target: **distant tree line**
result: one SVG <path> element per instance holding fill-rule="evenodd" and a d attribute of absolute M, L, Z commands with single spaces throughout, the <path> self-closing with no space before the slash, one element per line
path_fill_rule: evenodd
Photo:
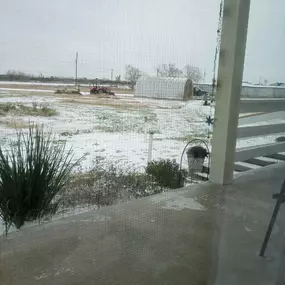
<path fill-rule="evenodd" d="M 189 78 L 195 83 L 199 83 L 202 79 L 202 73 L 200 68 L 192 65 L 188 64 L 182 69 L 177 68 L 175 64 L 171 63 L 167 64 L 163 64 L 159 66 L 156 69 L 158 78 L 159 77 L 180 78 Z M 135 85 L 140 76 L 144 74 L 140 69 L 134 66 L 130 65 L 126 65 L 125 68 L 125 79 L 129 82 L 131 87 L 134 88 Z"/>
<path fill-rule="evenodd" d="M 175 64 L 171 63 L 167 64 L 163 64 L 157 67 L 157 76 L 160 77 L 180 78 L 182 77 L 185 78 L 189 78 L 195 83 L 197 83 L 202 80 L 202 73 L 199 67 L 198 67 L 188 64 L 182 69 L 179 69 Z"/>
<path fill-rule="evenodd" d="M 9 81 L 32 82 L 55 83 L 63 83 L 70 84 L 74 83 L 75 79 L 72 77 L 50 76 L 45 76 L 42 74 L 37 75 L 25 73 L 25 72 L 13 70 L 9 70 L 4 74 L 0 74 L 0 81 Z M 90 78 L 82 77 L 77 80 L 78 84 L 123 84 L 130 85 L 130 82 L 126 80 L 125 81 L 121 80 L 121 76 L 119 74 L 113 81 L 109 79 L 103 78 Z"/>
<path fill-rule="evenodd" d="M 71 84 L 75 81 L 74 77 L 50 76 L 45 76 L 41 73 L 37 75 L 27 73 L 20 71 L 13 70 L 9 70 L 4 74 L 0 74 L 0 81 L 13 81 L 32 82 L 55 83 L 62 83 Z M 125 80 L 121 80 L 121 75 L 116 76 L 114 80 L 103 78 L 91 78 L 81 77 L 77 79 L 78 84 L 122 84 L 129 85 L 133 89 L 135 85 L 140 76 L 146 74 L 138 68 L 134 66 L 130 65 L 125 65 Z M 157 76 L 161 77 L 182 78 L 180 77 L 189 78 L 196 83 L 202 80 L 202 75 L 201 71 L 198 67 L 188 64 L 182 69 L 177 68 L 175 64 L 170 63 L 168 64 L 163 64 L 157 67 Z"/>
<path fill-rule="evenodd" d="M 139 69 L 131 65 L 126 65 L 125 70 L 125 78 L 129 83 L 130 81 L 131 88 L 134 89 L 134 87 L 137 81 L 143 74 L 143 72 Z"/>

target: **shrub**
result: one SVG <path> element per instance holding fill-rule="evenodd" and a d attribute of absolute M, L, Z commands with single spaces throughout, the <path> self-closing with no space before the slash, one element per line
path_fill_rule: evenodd
<path fill-rule="evenodd" d="M 43 116 L 47 117 L 54 116 L 58 114 L 56 110 L 48 107 L 48 105 L 44 104 L 42 104 L 39 109 L 38 106 L 36 102 L 32 102 L 33 106 L 32 107 L 21 104 L 8 103 L 2 104 L 0 102 L 0 116 L 6 116 L 8 113 L 13 112 L 13 114 L 23 116 Z"/>
<path fill-rule="evenodd" d="M 173 159 L 172 161 L 168 159 L 166 160 L 153 161 L 149 163 L 146 169 L 146 173 L 153 176 L 157 183 L 162 187 L 172 188 L 173 189 L 183 187 L 184 183 L 183 176 L 182 172 L 180 171 L 180 167 L 178 163 L 174 160 Z"/>
<path fill-rule="evenodd" d="M 95 204 L 99 206 L 106 206 L 120 202 L 147 196 L 162 192 L 163 190 L 154 180 L 151 176 L 145 173 L 138 173 L 131 166 L 127 169 L 120 166 L 120 163 L 96 160 L 94 168 L 90 172 L 77 174 L 73 176 L 70 185 L 64 194 L 64 200 L 65 206 L 75 206 L 81 204 Z"/>
<path fill-rule="evenodd" d="M 9 150 L 5 151 L 0 145 L 0 216 L 8 227 L 15 225 L 17 229 L 23 225 L 25 221 L 32 221 L 43 218 L 46 215 L 55 213 L 58 207 L 59 203 L 57 196 L 66 184 L 73 168 L 79 161 L 73 162 L 73 153 L 72 149 L 66 150 L 65 144 L 56 145 L 52 144 L 54 140 L 51 132 L 44 134 L 43 128 L 31 126 L 26 134 L 21 131 L 17 131 L 17 141 L 11 145 Z"/>
<path fill-rule="evenodd" d="M 38 105 L 38 102 L 34 101 L 32 103 L 33 109 L 37 109 Z"/>
<path fill-rule="evenodd" d="M 40 107 L 40 111 L 42 112 L 39 112 L 39 115 L 45 116 L 49 116 L 48 117 L 57 115 L 57 111 L 51 108 L 48 108 L 50 107 L 46 104 L 42 104 Z"/>
<path fill-rule="evenodd" d="M 16 105 L 11 103 L 4 103 L 6 104 L 1 103 L 0 106 L 0 115 L 5 116 L 8 112 L 16 110 Z"/>

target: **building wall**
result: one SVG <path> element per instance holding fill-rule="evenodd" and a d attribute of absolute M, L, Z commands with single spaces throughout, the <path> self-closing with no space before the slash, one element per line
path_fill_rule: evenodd
<path fill-rule="evenodd" d="M 135 97 L 143 97 L 159 99 L 185 100 L 188 100 L 192 99 L 193 90 L 192 85 L 193 87 L 191 80 L 183 78 L 166 78 L 156 77 L 142 76 L 138 81 L 136 85 L 135 92 Z"/>
<path fill-rule="evenodd" d="M 242 86 L 242 98 L 285 98 L 285 87 L 265 86 Z M 202 89 L 210 93 L 212 92 L 212 86 L 209 84 L 199 84 L 195 86 L 199 86 Z"/>
<path fill-rule="evenodd" d="M 193 96 L 185 96 L 185 87 L 188 79 L 182 78 L 170 78 L 152 77 L 144 76 L 139 79 L 136 86 L 135 96 L 140 97 L 145 97 L 161 99 L 188 100 Z M 242 98 L 285 98 L 285 87 L 269 86 L 252 86 L 242 85 Z M 211 94 L 212 90 L 212 84 L 194 84 L 194 86 L 197 86 Z"/>
<path fill-rule="evenodd" d="M 269 86 L 259 87 L 261 86 L 255 87 L 243 86 L 242 91 L 242 97 L 245 98 L 285 98 L 285 88 L 283 87 L 273 87 Z"/>

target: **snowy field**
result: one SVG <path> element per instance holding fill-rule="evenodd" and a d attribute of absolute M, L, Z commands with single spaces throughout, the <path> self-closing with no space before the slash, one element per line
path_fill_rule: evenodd
<path fill-rule="evenodd" d="M 108 160 L 120 161 L 127 165 L 135 165 L 136 169 L 146 166 L 148 154 L 148 138 L 146 134 L 150 130 L 154 130 L 153 152 L 152 159 L 166 158 L 179 160 L 182 151 L 188 139 L 192 137 L 201 137 L 206 139 L 208 130 L 205 120 L 210 108 L 203 106 L 200 101 L 186 103 L 182 102 L 131 98 L 130 96 L 118 95 L 119 99 L 97 99 L 91 96 L 45 95 L 40 94 L 30 96 L 28 92 L 4 90 L 0 90 L 0 103 L 18 103 L 28 106 L 32 106 L 33 102 L 44 103 L 58 112 L 58 116 L 50 117 L 42 117 L 16 116 L 12 114 L 0 118 L 0 141 L 2 146 L 8 145 L 15 134 L 15 130 L 11 127 L 11 123 L 17 125 L 26 125 L 30 122 L 43 125 L 59 136 L 58 141 L 66 141 L 68 147 L 73 147 L 77 158 L 86 155 L 82 167 L 86 169 L 90 168 L 95 157 L 99 156 Z M 9 127 L 6 122 L 10 122 Z"/>
<path fill-rule="evenodd" d="M 180 160 L 180 157 L 187 140 L 196 137 L 207 139 L 208 128 L 205 122 L 206 116 L 211 108 L 202 106 L 201 102 L 182 102 L 142 99 L 137 99 L 127 94 L 117 94 L 118 99 L 99 99 L 93 96 L 84 95 L 58 95 L 42 92 L 31 92 L 24 90 L 12 90 L 0 89 L 0 104 L 16 103 L 32 107 L 36 102 L 37 105 L 44 104 L 56 110 L 58 114 L 52 117 L 17 116 L 12 113 L 0 117 L 0 139 L 1 147 L 8 148 L 16 133 L 14 126 L 22 127 L 25 131 L 30 123 L 43 124 L 46 130 L 52 130 L 57 137 L 54 143 L 61 143 L 66 142 L 67 148 L 72 147 L 75 153 L 75 159 L 85 156 L 80 169 L 88 172 L 94 165 L 95 159 L 99 157 L 104 160 L 109 161 L 119 162 L 122 167 L 131 168 L 140 172 L 147 164 L 149 139 L 147 133 L 151 130 L 155 132 L 153 142 L 152 159 L 158 159 L 163 158 Z M 72 210 L 71 215 L 90 210 L 90 206 Z M 36 223 L 26 223 L 24 228 L 31 226 Z M 5 230 L 0 222 L 0 234 Z"/>
<path fill-rule="evenodd" d="M 139 98 L 132 97 L 128 94 L 118 94 L 117 99 L 100 99 L 86 95 L 56 95 L 39 91 L 30 93 L 26 90 L 6 90 L 0 88 L 0 104 L 7 103 L 19 103 L 30 107 L 35 101 L 38 105 L 45 104 L 57 111 L 58 115 L 51 117 L 16 116 L 12 113 L 5 116 L 0 116 L 0 142 L 2 147 L 8 146 L 10 142 L 15 136 L 14 125 L 26 128 L 29 123 L 43 124 L 47 130 L 51 129 L 58 137 L 58 143 L 63 142 L 74 149 L 76 158 L 86 156 L 81 167 L 86 170 L 91 168 L 96 156 L 111 161 L 118 161 L 126 165 L 133 165 L 139 169 L 147 165 L 148 151 L 148 134 L 149 130 L 155 131 L 152 154 L 153 159 L 167 158 L 179 160 L 185 144 L 192 138 L 200 138 L 206 141 L 211 149 L 211 141 L 207 138 L 208 132 L 208 127 L 206 123 L 206 116 L 213 116 L 214 107 L 203 106 L 201 101 L 193 101 L 185 102 Z M 258 138 L 238 140 L 237 144 L 238 148 L 270 143 L 275 141 L 276 135 Z M 254 116 L 251 122 L 248 117 L 243 123 L 249 125 L 254 124 L 258 125 L 262 123 L 254 121 Z M 279 119 L 271 118 L 272 122 L 283 122 L 285 118 Z"/>
<path fill-rule="evenodd" d="M 213 116 L 214 107 L 204 106 L 200 100 L 185 102 L 136 98 L 129 94 L 117 94 L 117 99 L 96 98 L 87 94 L 81 95 L 57 95 L 41 90 L 8 90 L 0 87 L 0 104 L 17 103 L 32 107 L 34 103 L 38 105 L 43 104 L 57 111 L 57 116 L 48 117 L 17 115 L 10 113 L 0 116 L 0 145 L 5 149 L 15 137 L 15 125 L 26 130 L 30 123 L 43 124 L 46 130 L 52 130 L 56 136 L 55 143 L 61 143 L 66 142 L 68 148 L 72 147 L 75 153 L 75 159 L 85 156 L 81 166 L 81 171 L 89 171 L 94 165 L 95 159 L 99 157 L 103 160 L 108 161 L 118 162 L 127 168 L 131 167 L 139 172 L 147 165 L 148 155 L 149 138 L 147 134 L 150 130 L 154 132 L 152 159 L 175 159 L 179 162 L 183 150 L 187 142 L 194 138 L 200 138 L 206 141 L 211 150 L 211 142 L 208 138 L 208 127 L 206 123 L 206 116 Z M 237 148 L 247 147 L 275 142 L 276 136 L 267 136 L 258 138 L 238 140 Z M 258 125 L 262 124 L 253 117 L 240 120 L 240 123 L 246 125 Z M 280 115 L 276 118 L 271 115 L 266 123 L 280 123 L 285 121 Z M 86 211 L 91 209 L 84 207 L 75 212 Z M 0 234 L 5 230 L 0 226 Z"/>

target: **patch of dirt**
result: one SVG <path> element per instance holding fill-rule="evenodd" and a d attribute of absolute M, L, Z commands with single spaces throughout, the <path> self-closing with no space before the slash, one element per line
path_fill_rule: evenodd
<path fill-rule="evenodd" d="M 92 105 L 97 106 L 105 106 L 118 109 L 134 109 L 147 108 L 148 106 L 139 102 L 125 100 L 109 99 L 103 99 L 105 98 L 98 99 L 87 97 L 89 98 L 81 99 L 65 99 L 61 100 L 61 103 L 76 104 Z"/>

